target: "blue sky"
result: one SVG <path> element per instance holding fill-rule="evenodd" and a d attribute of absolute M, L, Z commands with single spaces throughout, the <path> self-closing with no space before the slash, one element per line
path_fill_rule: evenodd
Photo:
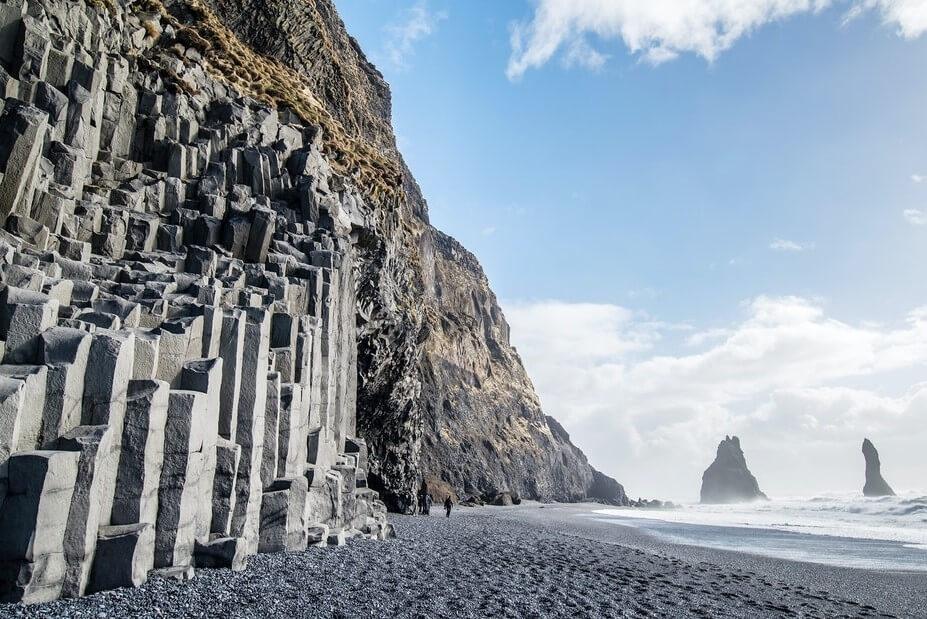
<path fill-rule="evenodd" d="M 862 433 L 870 433 L 901 488 L 927 489 L 927 466 L 912 450 L 927 443 L 927 395 L 920 395 L 927 371 L 927 324 L 924 266 L 927 255 L 927 61 L 927 0 L 765 0 L 725 3 L 696 0 L 683 9 L 668 0 L 566 0 L 508 1 L 336 0 L 345 23 L 392 85 L 394 124 L 401 148 L 428 199 L 433 224 L 456 237 L 479 257 L 513 327 L 513 336 L 548 412 L 561 419 L 596 465 L 628 484 L 633 493 L 684 498 L 697 494 L 699 477 L 723 434 L 738 432 L 766 492 L 788 494 L 857 489 Z M 795 436 L 794 466 L 781 466 L 781 443 Z M 815 480 L 800 475 L 809 458 L 822 472 Z"/>

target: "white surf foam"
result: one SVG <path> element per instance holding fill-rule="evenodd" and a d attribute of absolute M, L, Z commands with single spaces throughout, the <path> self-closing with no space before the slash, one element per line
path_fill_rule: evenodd
<path fill-rule="evenodd" d="M 910 547 L 927 548 L 927 496 L 910 494 L 904 496 L 877 498 L 869 498 L 858 495 L 837 495 L 806 498 L 787 498 L 755 503 L 724 505 L 684 505 L 672 510 L 616 509 L 597 510 L 596 514 L 693 524 L 770 529 L 817 535 L 902 542 Z"/>

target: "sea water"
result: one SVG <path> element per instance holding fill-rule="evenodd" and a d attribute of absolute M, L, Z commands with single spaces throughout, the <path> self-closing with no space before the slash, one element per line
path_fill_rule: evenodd
<path fill-rule="evenodd" d="M 807 498 L 786 498 L 750 503 L 723 505 L 684 504 L 674 509 L 657 510 L 637 509 L 596 509 L 595 518 L 638 528 L 671 542 L 733 550 L 781 558 L 860 568 L 927 571 L 927 495 L 909 494 L 895 497 L 870 498 L 859 495 L 826 495 Z"/>

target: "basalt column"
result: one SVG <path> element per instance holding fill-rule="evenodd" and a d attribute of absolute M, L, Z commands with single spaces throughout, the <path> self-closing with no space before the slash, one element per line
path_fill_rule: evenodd
<path fill-rule="evenodd" d="M 253 553 L 301 550 L 354 536 L 384 538 L 391 534 L 382 501 L 365 487 L 365 444 L 354 437 L 357 365 L 354 231 L 366 225 L 363 191 L 328 164 L 322 126 L 280 102 L 254 100 L 202 58 L 211 48 L 194 48 L 195 37 L 181 36 L 181 18 L 204 29 L 204 14 L 189 14 L 195 2 L 89 2 L 66 0 L 0 0 L 0 179 L 0 600 L 34 602 L 143 583 L 153 570 L 186 577 L 196 568 L 223 566 L 241 570 Z"/>

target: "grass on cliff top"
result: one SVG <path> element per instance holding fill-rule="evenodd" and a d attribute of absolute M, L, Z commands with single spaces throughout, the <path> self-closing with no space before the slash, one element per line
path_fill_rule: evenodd
<path fill-rule="evenodd" d="M 359 135 L 352 135 L 325 107 L 314 95 L 307 81 L 297 72 L 277 61 L 259 54 L 239 40 L 201 0 L 184 0 L 178 3 L 197 20 L 189 24 L 182 22 L 158 0 L 145 0 L 135 6 L 158 13 L 176 30 L 178 39 L 202 54 L 208 71 L 240 92 L 274 107 L 288 107 L 306 123 L 321 126 L 327 153 L 332 159 L 337 170 L 359 183 L 373 199 L 402 198 L 402 174 L 397 162 L 383 154 Z"/>

